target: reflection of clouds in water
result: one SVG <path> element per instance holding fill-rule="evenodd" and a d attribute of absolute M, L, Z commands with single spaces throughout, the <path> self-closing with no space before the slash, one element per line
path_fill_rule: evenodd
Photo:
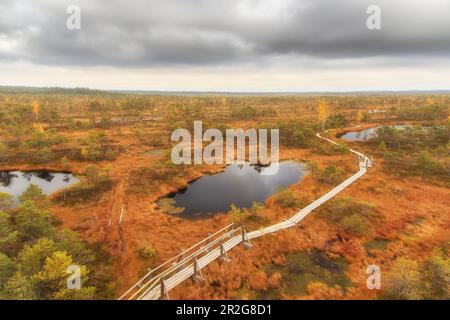
<path fill-rule="evenodd" d="M 0 172 L 0 192 L 8 193 L 13 196 L 14 203 L 17 205 L 19 202 L 18 197 L 32 184 L 34 184 L 41 188 L 44 194 L 49 195 L 61 189 L 72 185 L 79 181 L 72 174 L 64 173 L 57 173 L 41 171 L 37 172 L 24 172 L 15 171 L 11 172 Z"/>
<path fill-rule="evenodd" d="M 245 176 L 249 174 L 248 166 L 244 165 L 236 165 L 234 166 L 229 166 L 228 168 L 232 171 L 235 176 L 239 176 L 241 177 Z"/>
<path fill-rule="evenodd" d="M 371 128 L 359 131 L 345 133 L 341 138 L 345 140 L 352 141 L 364 141 L 372 139 L 376 137 L 377 137 L 377 135 L 376 130 L 380 127 L 375 127 L 377 128 Z"/>
<path fill-rule="evenodd" d="M 377 137 L 378 137 L 377 130 L 381 128 L 394 128 L 399 130 L 403 130 L 408 128 L 412 126 L 408 125 L 393 125 L 391 126 L 379 126 L 362 130 L 360 131 L 349 132 L 343 135 L 341 138 L 345 140 L 352 141 L 365 141 L 373 139 Z"/>
<path fill-rule="evenodd" d="M 270 196 L 278 191 L 279 187 L 285 187 L 297 182 L 304 175 L 306 166 L 287 161 L 281 163 L 278 173 L 274 175 L 263 175 L 258 172 L 270 167 L 261 167 L 246 165 L 229 165 L 224 172 L 209 176 L 205 176 L 189 185 L 187 189 L 182 193 L 178 193 L 173 197 L 176 202 L 175 206 L 187 208 L 183 214 L 188 217 L 199 217 L 198 212 L 210 213 L 223 212 L 227 212 L 231 204 L 234 204 L 241 208 L 249 208 L 254 201 L 259 202 L 264 202 Z"/>

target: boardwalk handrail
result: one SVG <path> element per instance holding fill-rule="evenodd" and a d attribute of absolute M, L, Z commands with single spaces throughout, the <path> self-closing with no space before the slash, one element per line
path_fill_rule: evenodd
<path fill-rule="evenodd" d="M 160 283 L 154 285 L 153 288 L 149 289 L 137 298 L 140 300 L 152 300 L 160 298 L 168 298 L 168 291 L 187 279 L 191 277 L 196 282 L 200 276 L 200 281 L 204 281 L 204 277 L 199 271 L 218 258 L 223 257 L 225 261 L 228 260 L 226 255 L 222 256 L 222 247 L 225 253 L 229 251 L 239 244 L 243 243 L 248 245 L 250 243 L 244 241 L 242 236 L 236 236 L 223 243 L 219 249 L 219 247 L 212 250 L 192 263 L 181 270 L 169 278 L 161 279 Z M 195 262 L 196 266 L 193 266 Z"/>
<path fill-rule="evenodd" d="M 227 232 L 220 237 L 214 240 L 202 247 L 201 247 L 187 257 L 182 259 L 178 263 L 174 264 L 168 269 L 150 279 L 142 286 L 132 295 L 128 298 L 129 300 L 133 299 L 140 293 L 144 290 L 147 292 L 153 288 L 154 286 L 158 284 L 161 278 L 165 278 L 175 271 L 177 271 L 181 268 L 184 268 L 185 263 L 190 263 L 194 257 L 199 257 L 202 253 L 206 253 L 216 244 L 225 238 L 229 237 L 233 237 L 233 234 L 241 230 L 241 228 L 233 229 Z M 206 238 L 209 239 L 210 237 Z"/>
<path fill-rule="evenodd" d="M 164 267 L 182 257 L 188 253 L 206 242 L 217 235 L 226 230 L 231 230 L 235 223 L 231 223 L 205 238 L 173 257 L 157 267 L 152 269 L 141 278 L 129 289 L 119 297 L 119 300 L 122 300 L 134 290 L 140 287 L 143 283 L 150 275 L 155 274 L 156 271 L 160 270 Z"/>
<path fill-rule="evenodd" d="M 146 283 L 145 287 L 145 291 L 137 299 L 142 299 L 152 290 L 156 287 L 160 287 L 161 279 L 171 278 L 169 276 L 176 271 L 177 273 L 185 269 L 192 269 L 194 259 L 199 261 L 203 258 L 202 254 L 208 255 L 211 251 L 218 250 L 219 246 L 214 249 L 211 248 L 217 244 L 222 245 L 225 238 L 234 239 L 239 236 L 234 236 L 235 233 L 242 231 L 242 227 L 237 228 L 229 231 L 218 238 L 212 241 L 206 246 L 199 249 L 188 257 L 184 259 L 166 271 L 154 277 Z M 135 298 L 137 294 L 135 294 L 128 299 L 130 300 Z M 139 290 L 138 293 L 142 292 L 144 290 Z M 187 266 L 186 265 L 187 263 L 191 263 Z"/>
<path fill-rule="evenodd" d="M 235 224 L 231 224 L 223 228 L 149 272 L 132 287 L 119 298 L 138 299 L 157 299 L 162 297 L 164 291 L 169 290 L 177 285 L 191 276 L 195 277 L 195 273 L 233 248 L 241 242 L 250 246 L 249 240 L 271 233 L 294 226 L 315 209 L 335 196 L 361 177 L 367 172 L 367 167 L 372 167 L 372 160 L 365 155 L 352 149 L 348 149 L 359 157 L 359 171 L 299 211 L 288 219 L 270 226 L 253 231 L 247 234 L 241 227 L 237 229 L 232 228 Z M 146 280 L 151 274 L 172 262 L 179 258 L 179 262 L 172 265 L 171 267 L 147 280 Z M 343 146 L 336 142 L 320 135 L 320 133 L 316 133 L 317 137 L 336 145 Z M 204 246 L 200 247 L 184 259 L 184 255 L 206 242 Z M 216 239 L 210 240 L 228 228 L 230 230 Z M 233 236 L 237 231 L 242 231 L 242 236 Z M 218 243 L 220 243 L 220 247 L 210 250 Z M 222 242 L 225 237 L 231 238 L 228 241 Z M 170 277 L 169 277 L 174 271 L 178 271 Z M 190 263 L 186 268 L 185 263 Z M 203 257 L 201 253 L 206 253 Z"/>

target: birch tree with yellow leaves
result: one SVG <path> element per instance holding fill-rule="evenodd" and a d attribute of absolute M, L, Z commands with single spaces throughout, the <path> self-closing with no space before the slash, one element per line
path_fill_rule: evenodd
<path fill-rule="evenodd" d="M 325 129 L 325 124 L 327 119 L 329 115 L 329 107 L 327 103 L 323 100 L 322 99 L 319 103 L 318 109 L 319 117 L 319 121 L 321 121 L 322 125 L 322 131 L 326 130 Z"/>
<path fill-rule="evenodd" d="M 364 118 L 364 114 L 360 109 L 357 113 L 357 117 L 356 117 L 358 122 L 361 122 Z"/>
<path fill-rule="evenodd" d="M 35 116 L 35 121 L 38 121 L 39 119 L 39 117 L 40 105 L 38 101 L 34 100 L 32 103 L 32 111 Z"/>
<path fill-rule="evenodd" d="M 83 146 L 80 151 L 82 156 L 85 158 L 85 162 L 87 162 L 88 158 L 88 149 L 84 146 Z"/>

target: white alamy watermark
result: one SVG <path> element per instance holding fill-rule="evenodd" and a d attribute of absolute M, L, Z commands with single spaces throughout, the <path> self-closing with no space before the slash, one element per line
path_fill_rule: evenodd
<path fill-rule="evenodd" d="M 174 130 L 171 136 L 171 142 L 180 142 L 172 148 L 171 157 L 173 163 L 178 165 L 183 164 L 243 164 L 248 163 L 254 165 L 259 165 L 268 166 L 266 169 L 261 171 L 261 175 L 273 175 L 277 173 L 279 168 L 279 129 L 270 129 L 270 154 L 269 156 L 268 129 L 225 129 L 225 138 L 219 129 L 211 128 L 203 132 L 203 126 L 202 121 L 194 121 L 194 125 L 193 138 L 190 131 L 186 129 L 178 129 Z M 203 146 L 204 142 L 210 143 L 205 147 Z M 224 139 L 225 141 L 225 157 L 224 154 Z M 248 157 L 245 155 L 248 149 Z"/>
<path fill-rule="evenodd" d="M 381 20 L 381 9 L 379 6 L 375 5 L 371 5 L 367 8 L 366 12 L 369 16 L 366 21 L 366 25 L 369 30 L 378 30 L 382 29 Z"/>
<path fill-rule="evenodd" d="M 66 273 L 69 273 L 70 275 L 67 279 L 66 284 L 68 289 L 71 290 L 79 290 L 81 287 L 81 270 L 79 266 L 75 265 L 71 265 L 66 269 Z"/>
<path fill-rule="evenodd" d="M 81 28 L 81 8 L 77 5 L 69 5 L 66 10 L 66 12 L 69 16 L 66 20 L 66 25 L 67 29 L 72 30 L 80 30 Z"/>
<path fill-rule="evenodd" d="M 367 288 L 370 290 L 381 289 L 381 270 L 379 266 L 375 265 L 369 265 L 366 270 L 366 275 L 367 273 L 368 277 L 366 281 Z"/>

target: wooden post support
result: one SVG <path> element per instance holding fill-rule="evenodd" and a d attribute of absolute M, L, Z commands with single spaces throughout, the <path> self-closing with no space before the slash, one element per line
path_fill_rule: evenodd
<path fill-rule="evenodd" d="M 227 231 L 231 233 L 228 235 L 228 239 L 229 237 L 231 239 L 233 236 L 234 231 L 232 234 L 230 231 L 234 230 L 234 224 L 235 223 L 231 224 L 229 230 Z"/>
<path fill-rule="evenodd" d="M 359 166 L 361 167 L 365 167 L 365 161 L 364 156 L 363 158 L 360 154 L 358 157 Z"/>
<path fill-rule="evenodd" d="M 165 281 L 163 277 L 161 277 L 160 282 L 160 290 L 161 288 L 160 299 L 163 300 L 169 300 L 170 298 L 169 299 L 168 289 L 166 285 Z"/>
<path fill-rule="evenodd" d="M 242 242 L 245 248 L 248 249 L 252 248 L 252 245 L 250 241 L 246 232 L 245 228 L 242 228 Z"/>
<path fill-rule="evenodd" d="M 230 262 L 230 258 L 228 256 L 223 243 L 221 243 L 220 246 L 220 254 L 219 259 L 222 261 L 226 262 Z"/>
<path fill-rule="evenodd" d="M 205 243 L 205 247 L 204 245 L 205 249 L 204 248 L 205 252 L 209 252 L 210 251 L 208 247 L 207 249 L 208 244 L 212 242 L 212 238 L 209 238 L 208 238 Z M 209 233 L 208 236 L 209 237 L 211 236 L 211 233 Z"/>
<path fill-rule="evenodd" d="M 180 271 L 184 269 L 184 261 L 183 263 L 184 258 L 184 254 L 181 254 L 179 258 L 178 257 L 178 262 L 173 264 L 175 265 L 179 264 L 178 266 L 178 270 Z"/>
<path fill-rule="evenodd" d="M 193 262 L 194 262 L 193 265 L 194 271 L 192 277 L 193 281 L 196 282 L 204 282 L 204 278 L 199 265 L 198 261 L 196 257 L 194 257 Z"/>

